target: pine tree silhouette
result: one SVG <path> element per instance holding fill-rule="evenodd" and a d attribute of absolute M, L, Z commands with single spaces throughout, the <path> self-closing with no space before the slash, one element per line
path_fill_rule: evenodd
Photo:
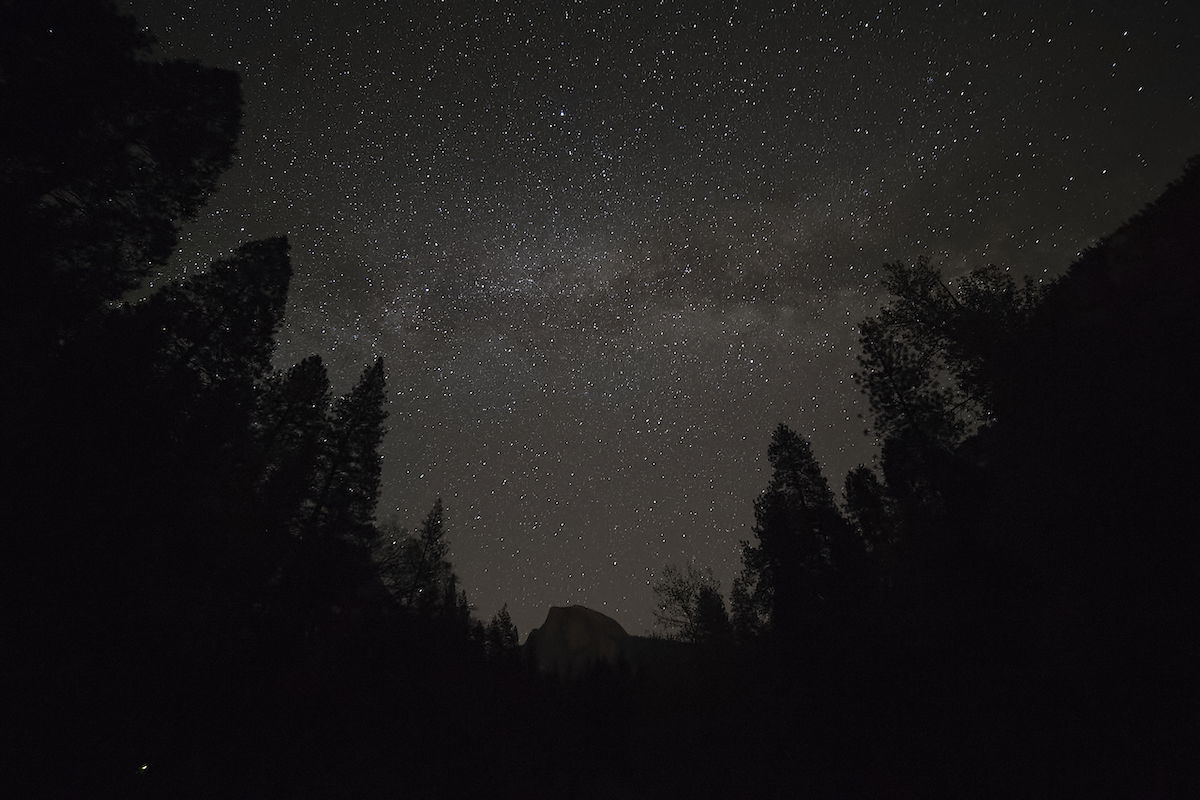
<path fill-rule="evenodd" d="M 782 640 L 791 641 L 798 637 L 804 619 L 819 609 L 829 594 L 832 569 L 831 544 L 845 533 L 846 525 L 834 504 L 833 495 L 808 442 L 781 423 L 773 434 L 767 455 L 774 471 L 768 486 L 755 502 L 755 533 L 757 545 L 743 545 L 743 560 L 758 600 L 768 611 L 770 626 Z"/>

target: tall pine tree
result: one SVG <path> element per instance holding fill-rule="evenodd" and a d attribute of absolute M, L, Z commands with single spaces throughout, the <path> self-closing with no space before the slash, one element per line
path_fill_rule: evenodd
<path fill-rule="evenodd" d="M 847 536 L 847 526 L 834 504 L 833 495 L 808 442 L 781 423 L 774 432 L 768 451 L 773 473 L 768 487 L 755 502 L 755 545 L 743 544 L 744 573 L 753 581 L 756 601 L 768 610 L 769 623 L 777 637 L 789 641 L 798 636 L 805 620 L 819 611 L 831 592 L 832 554 L 836 541 Z"/>
<path fill-rule="evenodd" d="M 328 412 L 330 401 L 330 387 L 324 363 L 319 356 L 314 355 L 303 360 L 286 371 L 272 376 L 261 391 L 255 423 L 258 453 L 257 487 L 261 510 L 266 523 L 273 531 L 299 535 L 305 501 L 314 493 L 321 447 L 328 433 Z"/>
<path fill-rule="evenodd" d="M 319 632 L 336 623 L 349 608 L 360 607 L 385 595 L 373 557 L 377 529 L 373 520 L 380 486 L 381 467 L 379 449 L 384 434 L 386 383 L 382 359 L 375 359 L 348 393 L 336 400 L 326 422 L 322 439 L 318 444 L 311 488 L 304 500 L 281 585 L 284 606 L 302 628 L 309 643 L 322 642 Z"/>
<path fill-rule="evenodd" d="M 381 469 L 379 448 L 385 432 L 386 408 L 386 381 L 382 357 L 377 359 L 363 373 L 353 389 L 334 404 L 328 435 L 319 460 L 317 487 L 310 506 L 305 536 L 322 538 L 347 538 L 362 544 L 369 544 L 375 536 L 374 515 L 380 487 Z"/>
<path fill-rule="evenodd" d="M 423 522 L 421 528 L 410 549 L 412 564 L 411 571 L 412 579 L 404 595 L 404 604 L 412 608 L 428 610 L 441 604 L 444 599 L 444 588 L 452 571 L 448 560 L 449 546 L 444 537 L 443 501 L 439 497 Z"/>
<path fill-rule="evenodd" d="M 747 573 L 744 568 L 743 573 L 734 579 L 730 592 L 730 622 L 735 639 L 740 643 L 750 642 L 761 634 L 764 624 L 764 611 L 756 601 L 749 588 L 754 584 L 753 575 Z"/>
<path fill-rule="evenodd" d="M 486 628 L 486 647 L 488 654 L 494 658 L 501 659 L 510 658 L 519 649 L 519 632 L 513 622 L 505 604 L 493 617 Z"/>

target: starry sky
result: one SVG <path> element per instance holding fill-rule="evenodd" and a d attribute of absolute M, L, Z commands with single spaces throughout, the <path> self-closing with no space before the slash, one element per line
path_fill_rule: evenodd
<path fill-rule="evenodd" d="M 637 634 L 652 626 L 651 578 L 665 563 L 711 566 L 727 590 L 753 522 L 752 501 L 768 480 L 765 452 L 771 429 L 781 420 L 809 437 L 835 488 L 849 468 L 875 456 L 854 380 L 857 322 L 883 302 L 876 285 L 882 263 L 927 254 L 951 276 L 992 262 L 1042 279 L 1061 274 L 1076 253 L 1150 201 L 1200 147 L 1200 12 L 1191 1 L 671 3 L 408 2 L 373 0 L 123 0 L 120 5 L 159 38 L 162 54 L 234 69 L 243 75 L 245 117 L 239 157 L 206 209 L 187 228 L 169 275 L 194 271 L 247 239 L 288 233 L 296 272 L 278 359 L 281 366 L 319 352 L 342 391 L 376 353 L 386 358 L 391 396 L 380 514 L 414 528 L 438 496 L 444 497 L 453 561 L 482 619 L 506 603 L 523 634 L 541 622 L 549 606 L 577 602 L 607 613 Z"/>

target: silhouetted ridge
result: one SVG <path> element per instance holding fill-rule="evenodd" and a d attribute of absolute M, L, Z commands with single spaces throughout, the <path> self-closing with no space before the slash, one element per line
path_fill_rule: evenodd
<path fill-rule="evenodd" d="M 579 677 L 600 663 L 615 668 L 626 656 L 626 646 L 629 636 L 620 624 L 606 615 L 583 606 L 576 605 L 564 607 L 551 607 L 542 625 L 530 631 L 524 646 L 530 659 L 539 671 L 554 674 L 562 678 Z"/>

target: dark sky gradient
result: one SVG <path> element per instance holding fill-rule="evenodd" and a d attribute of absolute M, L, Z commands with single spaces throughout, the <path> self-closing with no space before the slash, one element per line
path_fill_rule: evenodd
<path fill-rule="evenodd" d="M 928 254 L 951 275 L 992 262 L 1040 277 L 1059 274 L 1078 251 L 1152 199 L 1200 146 L 1200 17 L 1194 2 L 801 3 L 793 5 L 370 2 L 366 0 L 130 0 L 123 5 L 159 37 L 163 52 L 241 71 L 246 102 L 241 154 L 219 194 L 186 233 L 175 270 L 192 270 L 249 238 L 289 233 L 296 272 L 279 363 L 320 352 L 342 390 L 375 353 L 386 357 L 392 396 L 380 512 L 415 526 L 439 494 L 445 499 L 454 564 L 484 619 L 506 601 L 523 634 L 554 604 L 582 603 L 612 615 L 634 633 L 651 626 L 650 576 L 666 562 L 712 565 L 727 588 L 753 520 L 752 500 L 765 484 L 765 449 L 772 427 L 782 420 L 810 437 L 836 488 L 848 468 L 873 456 L 854 382 L 855 323 L 881 302 L 875 284 L 883 262 Z"/>

